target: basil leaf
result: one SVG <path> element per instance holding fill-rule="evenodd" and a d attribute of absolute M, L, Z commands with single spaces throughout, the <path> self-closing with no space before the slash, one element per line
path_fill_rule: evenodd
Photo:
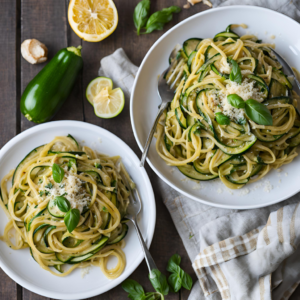
<path fill-rule="evenodd" d="M 227 96 L 227 100 L 230 105 L 236 108 L 240 109 L 245 107 L 245 102 L 241 97 L 236 94 L 231 94 Z"/>
<path fill-rule="evenodd" d="M 215 112 L 217 124 L 218 123 L 221 125 L 229 125 L 230 123 L 230 119 L 222 113 L 221 112 L 217 112 L 216 114 Z"/>
<path fill-rule="evenodd" d="M 234 60 L 230 58 L 228 60 L 232 65 L 232 69 L 229 77 L 231 81 L 238 82 L 236 83 L 241 84 L 242 80 L 242 77 L 241 70 L 237 62 Z"/>
<path fill-rule="evenodd" d="M 167 271 L 172 273 L 177 272 L 178 268 L 176 268 L 180 265 L 181 259 L 181 257 L 177 254 L 175 254 L 169 259 L 167 267 Z"/>
<path fill-rule="evenodd" d="M 181 289 L 182 283 L 181 277 L 176 273 L 174 273 L 170 275 L 168 279 L 168 282 L 170 286 L 176 293 Z"/>
<path fill-rule="evenodd" d="M 181 279 L 182 279 L 182 285 L 185 289 L 190 290 L 191 290 L 193 282 L 191 276 L 185 272 L 184 273 Z"/>
<path fill-rule="evenodd" d="M 157 269 L 153 269 L 149 275 L 149 279 L 152 285 L 156 291 L 164 295 L 167 295 L 169 292 L 169 286 L 167 282 L 166 276 L 163 274 Z"/>
<path fill-rule="evenodd" d="M 143 0 L 139 2 L 135 8 L 134 12 L 133 17 L 134 24 L 137 30 L 137 35 L 141 34 L 140 33 L 140 29 L 146 25 L 148 18 L 150 10 L 150 0 Z"/>
<path fill-rule="evenodd" d="M 59 183 L 63 180 L 64 174 L 64 170 L 59 166 L 55 163 L 54 163 L 52 167 L 52 175 L 55 182 Z"/>
<path fill-rule="evenodd" d="M 273 125 L 273 121 L 272 116 L 270 112 L 266 106 L 253 99 L 249 99 L 244 103 L 246 104 L 245 109 L 246 114 L 251 120 L 260 125 L 270 126 Z"/>
<path fill-rule="evenodd" d="M 145 27 L 146 31 L 145 33 L 150 33 L 155 30 L 162 30 L 164 25 L 165 24 L 169 22 L 173 19 L 173 13 L 178 13 L 181 11 L 180 7 L 176 6 L 170 6 L 172 7 L 162 9 L 161 11 L 158 11 L 152 14 L 149 18 Z"/>
<path fill-rule="evenodd" d="M 128 293 L 129 293 L 128 297 L 133 300 L 140 300 L 145 299 L 145 294 L 143 288 L 140 284 L 135 281 L 131 279 L 126 279 L 121 285 L 124 290 Z"/>
<path fill-rule="evenodd" d="M 71 207 L 70 203 L 66 198 L 62 196 L 59 196 L 54 199 L 56 200 L 54 200 L 56 204 L 60 211 L 67 213 L 70 209 Z"/>
<path fill-rule="evenodd" d="M 77 209 L 72 209 L 68 211 L 64 218 L 64 222 L 66 226 L 68 231 L 71 233 L 77 226 L 79 222 L 80 218 L 80 211 Z"/>

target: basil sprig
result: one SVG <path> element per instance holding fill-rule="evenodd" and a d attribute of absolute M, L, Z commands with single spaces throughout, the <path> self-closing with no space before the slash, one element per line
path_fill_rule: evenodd
<path fill-rule="evenodd" d="M 68 231 L 71 233 L 77 226 L 79 222 L 80 218 L 80 211 L 77 209 L 71 209 L 71 207 L 70 203 L 65 197 L 61 196 L 57 196 L 54 200 L 56 205 L 59 209 L 61 211 L 66 213 L 66 215 L 64 217 L 64 222 L 66 226 Z"/>
<path fill-rule="evenodd" d="M 229 63 L 231 63 L 232 67 L 232 69 L 229 78 L 230 80 L 239 83 L 237 84 L 241 84 L 242 80 L 242 77 L 241 70 L 237 62 L 231 58 L 228 58 Z"/>
<path fill-rule="evenodd" d="M 154 13 L 149 17 L 150 7 L 150 0 L 142 0 L 136 6 L 134 11 L 133 18 L 134 24 L 137 30 L 137 34 L 144 33 L 150 33 L 155 30 L 162 30 L 165 24 L 171 21 L 173 17 L 173 13 L 178 13 L 182 10 L 177 6 L 172 6 L 161 10 Z M 142 28 L 146 31 L 141 32 Z"/>
<path fill-rule="evenodd" d="M 270 126 L 273 125 L 273 121 L 272 116 L 270 112 L 266 106 L 253 99 L 248 99 L 245 103 L 245 112 L 249 119 L 260 125 Z"/>
<path fill-rule="evenodd" d="M 64 170 L 59 166 L 55 163 L 54 163 L 52 167 L 52 175 L 55 182 L 59 183 L 63 180 L 64 174 Z"/>
<path fill-rule="evenodd" d="M 227 96 L 227 100 L 230 105 L 236 108 L 240 109 L 245 108 L 245 102 L 241 97 L 236 94 L 231 94 Z"/>
<path fill-rule="evenodd" d="M 146 24 L 149 16 L 150 8 L 150 0 L 143 0 L 139 2 L 135 8 L 133 16 L 134 24 L 137 30 L 137 35 L 141 34 L 140 33 L 140 31 Z"/>
<path fill-rule="evenodd" d="M 163 295 L 167 295 L 169 292 L 169 286 L 167 282 L 166 276 L 163 274 L 157 269 L 153 269 L 149 275 L 149 279 L 152 285 L 156 291 Z"/>
<path fill-rule="evenodd" d="M 64 218 L 64 222 L 67 228 L 70 233 L 76 228 L 79 222 L 80 218 L 80 212 L 79 210 L 74 208 L 74 209 L 69 210 L 66 214 Z"/>
<path fill-rule="evenodd" d="M 219 123 L 221 125 L 229 125 L 230 123 L 230 118 L 226 116 L 222 113 L 220 112 L 216 112 L 218 113 L 215 113 L 217 123 Z"/>
<path fill-rule="evenodd" d="M 61 211 L 67 213 L 71 208 L 70 202 L 64 197 L 62 196 L 58 196 L 54 199 L 55 203 L 60 210 Z"/>
<path fill-rule="evenodd" d="M 185 271 L 180 268 L 181 258 L 178 254 L 174 254 L 170 259 L 167 266 L 167 271 L 168 271 L 173 274 L 171 274 L 168 279 L 168 282 L 172 289 L 176 292 L 177 292 L 183 287 L 186 289 L 190 290 L 192 286 L 193 282 L 191 276 L 185 272 Z"/>
<path fill-rule="evenodd" d="M 145 33 L 150 33 L 155 30 L 162 30 L 165 24 L 169 22 L 173 19 L 173 13 L 178 13 L 181 11 L 180 7 L 176 6 L 170 6 L 172 7 L 165 8 L 152 14 L 149 18 L 145 27 L 146 31 Z"/>

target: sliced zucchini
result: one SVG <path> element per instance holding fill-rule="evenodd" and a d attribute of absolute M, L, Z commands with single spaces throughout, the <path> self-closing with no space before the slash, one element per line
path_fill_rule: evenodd
<path fill-rule="evenodd" d="M 199 77 L 201 76 L 201 73 L 205 71 L 207 67 L 213 63 L 220 58 L 220 53 L 218 53 L 212 57 L 205 62 L 197 71 L 196 74 L 200 74 Z M 199 79 L 198 80 L 199 82 Z"/>
<path fill-rule="evenodd" d="M 171 147 L 173 146 L 173 142 L 165 135 L 164 134 L 164 139 L 165 145 L 168 151 L 170 152 Z"/>
<path fill-rule="evenodd" d="M 188 141 L 192 142 L 190 141 L 192 141 L 191 136 L 192 133 L 196 134 L 196 133 L 200 134 L 201 130 L 201 128 L 199 124 L 198 123 L 198 122 L 194 124 L 190 129 L 188 133 Z"/>
<path fill-rule="evenodd" d="M 253 168 L 252 171 L 250 175 L 250 177 L 254 177 L 255 176 L 260 172 L 263 167 L 263 165 L 261 164 L 256 164 L 252 166 L 254 167 Z"/>
<path fill-rule="evenodd" d="M 276 79 L 272 78 L 270 83 L 270 87 L 269 98 L 280 97 L 287 97 L 288 95 L 288 90 L 287 86 L 282 84 L 278 81 Z"/>
<path fill-rule="evenodd" d="M 38 213 L 32 218 L 30 220 L 28 223 L 29 224 L 24 224 L 27 226 L 25 226 L 28 232 L 29 231 L 30 231 L 31 224 L 35 218 L 42 216 L 46 209 L 46 208 L 42 210 Z M 24 222 L 26 223 L 26 221 Z"/>
<path fill-rule="evenodd" d="M 192 64 L 195 57 L 197 53 L 197 51 L 194 51 L 189 55 L 187 65 L 189 69 L 189 72 L 193 71 L 192 70 Z"/>
<path fill-rule="evenodd" d="M 205 60 L 205 64 L 208 61 L 217 54 L 219 53 L 216 49 L 211 46 L 208 46 L 204 54 Z"/>
<path fill-rule="evenodd" d="M 56 204 L 55 198 L 53 199 L 51 199 L 48 203 L 47 207 L 48 211 L 50 214 L 51 215 L 57 218 L 65 218 L 63 217 L 67 214 L 66 213 L 61 211 Z"/>
<path fill-rule="evenodd" d="M 288 140 L 287 143 L 288 143 L 290 147 L 296 147 L 300 145 L 300 134 L 299 134 L 294 137 Z"/>
<path fill-rule="evenodd" d="M 283 104 L 291 104 L 292 106 L 293 102 L 293 99 L 292 99 L 288 97 L 273 97 L 275 98 L 268 99 L 263 102 L 263 104 L 267 106 L 271 105 L 280 104 L 278 103 Z"/>
<path fill-rule="evenodd" d="M 48 246 L 49 248 L 48 239 L 48 234 L 49 234 L 51 230 L 56 229 L 56 226 L 50 226 L 45 230 L 44 235 L 44 242 L 47 248 Z"/>
<path fill-rule="evenodd" d="M 49 155 L 62 154 L 68 154 L 76 156 L 76 155 L 81 156 L 86 154 L 85 152 L 79 151 L 57 151 L 49 150 L 48 153 Z"/>
<path fill-rule="evenodd" d="M 13 175 L 12 180 L 12 186 L 14 183 L 14 179 L 17 172 L 19 168 L 25 164 L 27 160 L 28 160 L 36 153 L 37 153 L 38 150 L 44 146 L 44 145 L 37 147 L 28 153 L 21 161 L 16 168 Z"/>
<path fill-rule="evenodd" d="M 114 239 L 112 240 L 108 240 L 107 244 L 109 245 L 117 243 L 124 239 L 127 234 L 128 230 L 128 225 L 124 223 L 122 223 L 122 230 L 120 234 Z"/>
<path fill-rule="evenodd" d="M 33 233 L 33 239 L 37 233 L 42 229 L 46 229 L 44 228 L 49 226 L 49 224 L 42 224 L 36 228 Z"/>
<path fill-rule="evenodd" d="M 179 123 L 180 126 L 184 129 L 188 128 L 187 127 L 187 123 L 186 118 L 185 118 L 183 113 L 180 107 L 177 107 L 175 110 L 175 114 L 176 118 Z"/>
<path fill-rule="evenodd" d="M 58 271 L 58 272 L 63 273 L 62 266 L 63 265 L 59 264 L 57 265 L 52 266 Z"/>
<path fill-rule="evenodd" d="M 71 258 L 68 262 L 68 264 L 76 264 L 87 260 L 91 258 L 94 254 L 92 253 L 88 253 L 84 255 Z"/>
<path fill-rule="evenodd" d="M 292 90 L 293 88 L 292 84 L 291 83 L 288 79 L 286 75 L 280 70 L 277 69 L 273 67 L 272 72 L 272 78 L 276 80 L 283 85 L 287 86 L 288 89 Z"/>
<path fill-rule="evenodd" d="M 262 78 L 256 75 L 248 74 L 250 75 L 247 75 L 248 78 L 255 81 L 255 86 L 260 89 L 260 92 L 263 93 L 265 99 L 266 98 L 268 97 L 269 89 L 269 88 L 265 82 Z"/>
<path fill-rule="evenodd" d="M 203 39 L 197 38 L 191 38 L 187 40 L 183 43 L 183 50 L 187 57 L 189 57 L 190 54 L 197 49 L 197 47 L 202 40 Z"/>
<path fill-rule="evenodd" d="M 64 238 L 62 242 L 65 247 L 70 248 L 74 248 L 81 244 L 83 241 L 84 240 L 77 239 L 70 236 L 69 236 L 65 238 Z"/>
<path fill-rule="evenodd" d="M 67 137 L 71 139 L 72 139 L 72 140 L 76 145 L 79 150 L 79 145 L 76 139 L 70 134 L 68 134 Z"/>
<path fill-rule="evenodd" d="M 219 177 L 217 176 L 219 175 L 211 175 L 213 174 L 208 175 L 202 174 L 196 171 L 193 166 L 189 165 L 184 165 L 186 166 L 181 166 L 177 167 L 181 173 L 190 178 L 195 180 L 204 181 L 212 180 Z"/>
<path fill-rule="evenodd" d="M 58 252 L 55 253 L 57 259 L 62 262 L 64 263 L 68 263 L 74 256 L 75 255 L 69 254 L 56 253 Z"/>
<path fill-rule="evenodd" d="M 97 184 L 103 184 L 102 178 L 101 177 L 99 173 L 93 170 L 78 170 L 77 172 L 78 174 L 85 173 L 91 176 Z"/>
<path fill-rule="evenodd" d="M 205 70 L 201 72 L 199 77 L 198 78 L 198 82 L 200 82 L 208 75 L 211 70 L 211 65 L 208 65 Z"/>
<path fill-rule="evenodd" d="M 221 32 L 216 35 L 215 36 L 213 40 L 215 42 L 220 41 L 224 41 L 229 38 L 233 38 L 231 39 L 236 40 L 240 37 L 237 34 L 231 31 L 229 32 Z"/>

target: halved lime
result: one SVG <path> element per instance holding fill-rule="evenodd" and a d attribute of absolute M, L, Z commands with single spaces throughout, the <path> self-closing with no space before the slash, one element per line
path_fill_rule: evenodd
<path fill-rule="evenodd" d="M 86 97 L 89 102 L 94 106 L 94 110 L 96 115 L 101 118 L 112 118 L 120 114 L 124 107 L 125 101 L 124 94 L 121 88 L 113 89 L 113 84 L 111 79 L 106 77 L 98 77 L 90 82 L 87 88 L 86 93 Z"/>

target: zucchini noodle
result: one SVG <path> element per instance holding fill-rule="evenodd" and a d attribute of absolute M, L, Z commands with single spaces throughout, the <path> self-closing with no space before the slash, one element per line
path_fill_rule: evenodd
<path fill-rule="evenodd" d="M 15 250 L 29 248 L 33 258 L 41 267 L 54 275 L 62 277 L 71 273 L 74 269 L 87 267 L 93 265 L 100 267 L 106 277 L 113 279 L 121 275 L 126 265 L 126 258 L 122 249 L 125 245 L 124 239 L 128 230 L 125 217 L 129 199 L 129 193 L 122 179 L 120 171 L 127 177 L 131 185 L 134 185 L 121 162 L 119 157 L 111 157 L 98 153 L 87 147 L 81 147 L 72 136 L 68 135 L 67 137 L 57 137 L 50 143 L 36 148 L 29 153 L 20 163 L 15 170 L 10 171 L 1 181 L 1 199 L 0 204 L 9 219 L 1 239 L 6 242 L 8 246 Z M 80 213 L 80 218 L 76 228 L 70 233 L 67 229 L 64 220 L 65 213 L 60 210 L 55 199 L 59 196 L 64 196 L 69 202 L 71 209 L 77 208 Z M 52 168 L 54 163 L 64 170 L 64 174 L 59 184 L 54 179 Z M 108 261 L 111 256 L 117 257 L 117 265 L 111 269 L 107 268 Z"/>
<path fill-rule="evenodd" d="M 191 179 L 205 181 L 220 178 L 225 185 L 232 189 L 238 189 L 247 184 L 261 179 L 269 172 L 291 162 L 298 154 L 296 149 L 300 142 L 300 119 L 297 104 L 299 97 L 295 92 L 291 83 L 283 72 L 282 67 L 272 52 L 273 44 L 264 43 L 252 35 L 239 36 L 231 30 L 240 25 L 229 25 L 225 31 L 218 34 L 212 39 L 200 39 L 194 38 L 186 40 L 178 52 L 176 57 L 170 61 L 170 67 L 166 77 L 168 84 L 176 88 L 173 100 L 159 121 L 156 131 L 156 150 L 159 155 L 168 165 L 178 167 L 179 171 Z M 268 109 L 272 116 L 273 124 L 269 126 L 257 124 L 246 115 L 244 109 L 232 107 L 226 97 L 231 94 L 236 94 L 244 100 L 253 99 L 262 104 Z M 230 75 L 232 71 L 232 59 L 238 64 L 242 78 L 241 82 L 235 82 Z M 228 125 L 222 125 L 217 122 L 216 113 L 221 113 L 231 121 Z"/>

